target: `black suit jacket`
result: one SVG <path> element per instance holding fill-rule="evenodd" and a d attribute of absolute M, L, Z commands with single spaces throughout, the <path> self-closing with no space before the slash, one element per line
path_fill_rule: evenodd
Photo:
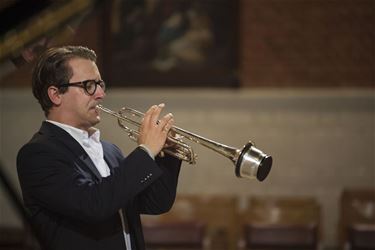
<path fill-rule="evenodd" d="M 138 148 L 125 158 L 115 145 L 102 141 L 105 160 L 110 168 L 111 173 L 109 177 L 102 178 L 91 160 L 79 143 L 64 130 L 48 122 L 43 122 L 40 129 L 27 144 L 20 149 L 17 158 L 17 169 L 25 206 L 30 214 L 31 221 L 48 249 L 80 250 L 84 249 L 93 250 L 99 249 L 124 250 L 125 246 L 120 217 L 118 211 L 122 207 L 128 222 L 133 249 L 145 249 L 140 218 L 140 214 L 158 214 L 168 211 L 173 204 L 175 198 L 177 183 L 181 162 L 169 156 L 152 160 L 144 150 Z"/>

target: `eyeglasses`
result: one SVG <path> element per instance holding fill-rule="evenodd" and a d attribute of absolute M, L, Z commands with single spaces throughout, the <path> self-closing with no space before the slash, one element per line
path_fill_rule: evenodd
<path fill-rule="evenodd" d="M 68 87 L 78 87 L 83 88 L 88 95 L 94 95 L 94 94 L 96 91 L 98 85 L 101 87 L 104 92 L 105 92 L 106 88 L 105 82 L 102 80 L 85 80 L 85 81 L 70 83 L 63 84 L 58 86 L 59 88 Z"/>

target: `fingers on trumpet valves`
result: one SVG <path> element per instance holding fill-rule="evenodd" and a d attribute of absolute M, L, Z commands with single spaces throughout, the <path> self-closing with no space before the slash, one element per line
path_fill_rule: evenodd
<path fill-rule="evenodd" d="M 168 133 L 172 127 L 174 123 L 173 115 L 170 113 L 166 115 L 160 120 L 159 126 L 160 125 L 162 127 L 162 131 L 165 133 Z"/>
<path fill-rule="evenodd" d="M 166 104 L 162 103 L 160 104 L 151 106 L 148 111 L 147 111 L 143 117 L 143 121 L 142 122 L 146 127 L 150 127 L 157 128 L 160 132 L 168 134 L 174 123 L 173 116 L 171 113 L 169 113 L 160 119 L 159 118 L 160 115 L 162 110 L 165 106 L 165 105 Z"/>
<path fill-rule="evenodd" d="M 171 128 L 171 126 L 168 122 L 163 128 L 162 130 L 164 133 L 168 133 Z"/>
<path fill-rule="evenodd" d="M 150 108 L 151 112 L 151 120 L 152 124 L 155 124 L 156 126 L 160 124 L 159 117 L 160 114 L 162 110 L 165 106 L 165 105 L 166 104 L 162 103 L 158 105 L 154 105 Z"/>

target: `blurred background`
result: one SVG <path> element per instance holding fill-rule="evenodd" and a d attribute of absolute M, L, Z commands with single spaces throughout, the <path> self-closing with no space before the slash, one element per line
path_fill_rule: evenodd
<path fill-rule="evenodd" d="M 375 249 L 375 0 L 117 0 L 99 1 L 87 0 L 33 1 L 1 0 L 0 5 L 0 194 L 0 249 L 36 249 L 19 202 L 21 198 L 16 168 L 16 155 L 21 146 L 28 141 L 44 119 L 43 113 L 31 92 L 31 74 L 35 58 L 48 47 L 63 45 L 84 45 L 96 51 L 102 76 L 109 88 L 103 105 L 116 111 L 125 105 L 144 112 L 151 104 L 166 103 L 166 112 L 172 112 L 178 126 L 218 142 L 241 149 L 250 139 L 260 149 L 273 157 L 274 161 L 270 174 L 263 182 L 235 177 L 233 163 L 227 158 L 201 146 L 192 144 L 199 158 L 196 165 L 183 164 L 176 203 L 170 212 L 161 216 L 144 217 L 143 222 L 148 249 Z M 104 114 L 99 125 L 103 139 L 116 143 L 126 155 L 136 146 L 118 126 L 116 120 Z"/>

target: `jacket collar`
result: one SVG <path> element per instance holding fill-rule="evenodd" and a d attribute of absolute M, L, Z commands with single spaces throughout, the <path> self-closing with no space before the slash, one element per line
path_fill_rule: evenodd
<path fill-rule="evenodd" d="M 61 128 L 51 123 L 44 121 L 39 131 L 40 134 L 42 134 L 55 138 L 55 139 L 60 141 L 64 146 L 76 156 L 94 173 L 97 178 L 101 181 L 102 178 L 99 172 L 94 164 L 91 159 L 86 152 L 81 146 L 71 135 Z"/>

